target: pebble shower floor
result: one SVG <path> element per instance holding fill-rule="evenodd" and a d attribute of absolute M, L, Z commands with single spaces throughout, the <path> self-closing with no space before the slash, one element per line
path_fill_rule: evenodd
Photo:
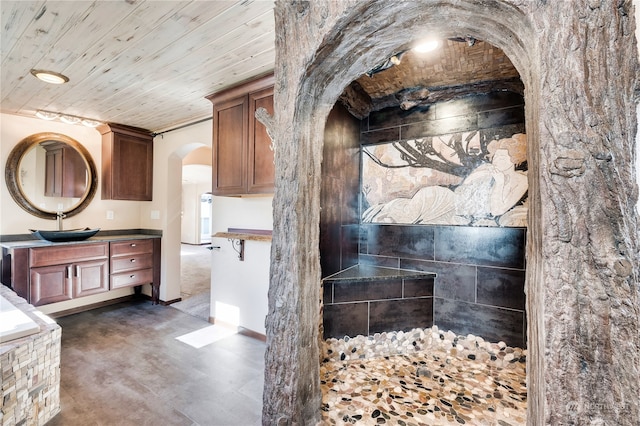
<path fill-rule="evenodd" d="M 409 426 L 457 425 L 462 424 L 477 426 L 484 425 L 513 426 L 526 424 L 526 350 L 506 346 L 503 342 L 491 343 L 473 335 L 461 336 L 439 330 L 435 327 L 427 329 L 415 329 L 409 332 L 380 333 L 373 336 L 338 339 L 329 339 L 324 342 L 324 359 L 320 366 L 322 395 L 322 411 L 323 424 L 332 425 L 356 424 L 365 425 L 383 424 Z"/>

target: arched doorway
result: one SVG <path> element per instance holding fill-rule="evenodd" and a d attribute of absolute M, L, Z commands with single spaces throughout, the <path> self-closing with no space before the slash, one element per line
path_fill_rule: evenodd
<path fill-rule="evenodd" d="M 583 402 L 593 401 L 599 418 L 609 418 L 614 423 L 623 418 L 629 425 L 640 416 L 637 404 L 628 405 L 625 414 L 601 408 L 616 405 L 612 393 L 595 395 L 590 391 L 615 370 L 634 377 L 634 384 L 624 378 L 615 383 L 617 392 L 632 400 L 638 389 L 637 372 L 624 364 L 638 358 L 618 349 L 614 341 L 639 331 L 632 314 L 607 298 L 599 299 L 578 288 L 581 279 L 592 279 L 600 293 L 606 294 L 609 280 L 615 279 L 619 289 L 638 312 L 638 297 L 629 284 L 638 276 L 637 267 L 631 267 L 627 250 L 620 251 L 603 235 L 591 234 L 607 252 L 608 266 L 599 272 L 597 255 L 582 253 L 577 240 L 588 233 L 573 233 L 574 220 L 602 227 L 637 248 L 632 229 L 622 217 L 621 209 L 629 213 L 627 188 L 633 187 L 629 150 L 633 151 L 633 141 L 620 127 L 619 115 L 635 129 L 632 95 L 635 82 L 634 65 L 628 64 L 625 58 L 638 56 L 630 39 L 628 12 L 595 7 L 587 19 L 567 2 L 541 4 L 496 2 L 421 2 L 299 3 L 276 6 L 276 22 L 283 32 L 276 40 L 282 62 L 276 69 L 276 122 L 272 129 L 276 142 L 276 190 L 274 200 L 274 237 L 267 339 L 264 424 L 290 424 L 301 420 L 317 422 L 320 400 L 318 373 L 318 319 L 319 281 L 318 242 L 319 180 L 323 127 L 331 107 L 345 86 L 425 30 L 434 31 L 444 38 L 466 35 L 489 42 L 505 51 L 520 73 L 525 86 L 526 117 L 529 140 L 530 201 L 527 253 L 527 308 L 529 327 L 528 424 L 536 425 L 579 416 L 588 419 Z M 574 92 L 553 79 L 559 73 L 568 75 L 574 66 L 581 69 L 589 83 L 588 94 L 596 87 L 614 100 L 609 108 L 592 107 L 603 99 L 566 104 L 566 96 Z M 591 152 L 586 141 L 615 150 L 621 158 L 624 176 L 609 173 L 575 149 Z M 595 214 L 565 203 L 559 193 L 562 188 L 608 200 L 607 214 Z M 582 43 L 592 28 L 609 28 L 601 22 L 611 23 L 614 35 L 598 32 L 596 37 L 610 54 L 594 57 Z M 593 123 L 625 133 L 617 148 L 599 145 L 607 136 L 576 118 L 592 116 Z M 598 66 L 611 73 L 622 72 L 625 76 L 614 82 L 609 78 L 594 78 Z M 547 350 L 567 345 L 572 363 L 563 363 L 560 353 Z M 578 378 L 574 387 L 544 369 Z M 589 323 L 588 312 L 604 312 L 607 319 Z M 563 274 L 561 262 L 578 265 L 574 273 Z M 576 40 L 575 50 L 558 49 L 565 40 Z M 593 181 L 567 181 L 587 171 Z M 567 295 L 578 299 L 577 305 L 569 303 Z M 574 133 L 562 132 L 563 125 L 569 126 Z M 549 308 L 562 318 L 550 318 Z M 605 195 L 622 191 L 622 198 Z M 580 398 L 580 403 L 570 404 L 572 396 Z M 565 50 L 572 61 L 557 54 Z M 587 21 L 584 33 L 576 29 Z M 611 318 L 621 321 L 614 326 L 608 322 Z M 540 200 L 542 190 L 549 199 Z M 583 329 L 596 333 L 587 337 Z M 553 164 L 552 171 L 541 165 Z M 620 258 L 619 268 L 611 266 Z M 601 171 L 607 178 L 598 178 Z"/>
<path fill-rule="evenodd" d="M 479 10 L 470 4 L 454 11 L 442 6 L 437 19 L 424 4 L 412 3 L 395 8 L 374 4 L 361 8 L 345 17 L 329 36 L 315 54 L 315 58 L 307 68 L 307 75 L 302 83 L 294 110 L 296 147 L 302 147 L 296 154 L 290 154 L 286 136 L 281 134 L 276 137 L 276 165 L 278 170 L 288 170 L 278 160 L 292 155 L 298 159 L 299 167 L 309 171 L 309 188 L 317 188 L 324 127 L 324 123 L 331 107 L 347 85 L 396 51 L 408 46 L 413 41 L 434 33 L 440 38 L 471 36 L 501 47 L 518 69 L 526 88 L 532 83 L 526 71 L 529 67 L 529 58 L 513 28 L 522 33 L 527 31 L 528 25 L 525 18 L 515 10 L 510 10 L 512 26 L 507 27 L 495 21 L 497 14 L 487 8 Z M 297 199 L 306 206 L 307 222 L 311 228 L 306 230 L 307 240 L 303 242 L 307 250 L 300 260 L 302 266 L 293 271 L 287 271 L 284 275 L 294 275 L 303 282 L 319 282 L 317 234 L 313 226 L 318 220 L 318 190 L 303 193 Z M 317 358 L 317 334 L 307 331 L 301 344 L 310 351 L 306 356 L 310 361 L 301 360 L 303 370 L 318 372 Z M 291 313 L 299 319 L 301 315 L 314 324 L 319 324 L 317 303 L 319 295 L 315 289 L 308 289 L 310 296 L 308 300 L 317 302 Z M 306 393 L 309 416 L 318 416 L 313 410 L 314 401 L 319 404 L 319 392 L 312 384 Z M 272 265 L 272 294 L 277 288 L 280 277 L 277 265 Z M 284 211 L 284 216 L 274 215 L 274 235 L 281 220 L 291 220 Z M 281 256 L 299 258 L 300 253 L 287 253 L 286 247 L 278 247 L 275 252 L 282 250 Z M 535 128 L 528 129 L 531 146 L 536 146 L 537 133 Z M 283 193 L 276 190 L 274 205 L 278 205 Z M 530 197 L 536 197 L 537 190 L 535 185 L 530 185 Z M 318 384 L 317 373 L 305 383 Z M 529 238 L 535 238 L 535 228 L 531 228 Z M 482 28 L 471 23 L 484 22 Z M 265 415 L 269 414 L 270 407 L 265 406 Z M 286 176 L 290 181 L 300 177 Z M 496 5 L 498 9 L 508 7 L 504 5 Z M 278 319 L 283 320 L 282 309 Z M 315 247 L 309 247 L 309 243 L 316 243 Z M 532 112 L 527 110 L 527 119 Z M 408 35 L 407 28 L 413 29 Z M 266 377 L 269 382 L 269 369 Z M 526 99 L 526 106 L 531 103 Z"/>

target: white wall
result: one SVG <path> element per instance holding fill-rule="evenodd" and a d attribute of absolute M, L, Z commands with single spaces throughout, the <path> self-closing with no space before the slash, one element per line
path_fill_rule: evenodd
<path fill-rule="evenodd" d="M 228 323 L 233 322 L 220 307 L 220 303 L 237 308 L 239 315 L 237 325 L 262 334 L 266 334 L 265 323 L 268 307 L 267 295 L 269 286 L 270 256 L 271 244 L 267 242 L 245 241 L 245 254 L 244 261 L 240 261 L 230 242 L 225 238 L 212 238 L 212 244 L 221 248 L 212 252 L 211 295 L 211 317 Z M 272 203 L 272 196 L 240 198 L 222 197 L 213 196 L 213 233 L 227 231 L 228 228 L 261 229 L 271 230 L 273 226 Z"/>
<path fill-rule="evenodd" d="M 141 207 L 141 228 L 163 229 L 162 245 L 161 280 L 160 297 L 161 301 L 172 301 L 180 298 L 180 259 L 182 192 L 182 159 L 190 152 L 203 146 L 211 146 L 212 134 L 211 120 L 154 137 L 154 159 L 153 200 Z"/>

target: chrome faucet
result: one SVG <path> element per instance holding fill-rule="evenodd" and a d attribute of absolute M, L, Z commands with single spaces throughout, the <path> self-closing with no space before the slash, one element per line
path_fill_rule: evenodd
<path fill-rule="evenodd" d="M 59 231 L 62 231 L 63 229 L 63 218 L 67 215 L 60 211 L 59 210 L 56 214 L 57 220 L 57 227 Z"/>

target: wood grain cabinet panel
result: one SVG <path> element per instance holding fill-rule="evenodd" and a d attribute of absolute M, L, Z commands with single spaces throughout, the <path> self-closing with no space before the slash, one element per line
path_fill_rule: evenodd
<path fill-rule="evenodd" d="M 152 299 L 154 303 L 158 302 L 160 279 L 160 267 L 159 263 L 160 251 L 160 239 L 133 239 L 110 243 L 110 264 L 111 268 L 110 283 L 110 289 L 114 289 L 133 286 L 136 287 L 145 284 L 151 284 L 152 290 Z"/>
<path fill-rule="evenodd" d="M 246 142 L 248 125 L 247 121 L 248 99 L 244 96 L 214 105 L 213 114 L 214 119 L 213 140 L 213 173 L 212 177 L 213 193 L 217 195 L 233 195 L 246 192 L 246 177 L 247 161 Z"/>
<path fill-rule="evenodd" d="M 62 143 L 53 142 L 41 143 L 41 145 L 45 150 L 45 191 L 44 195 L 48 197 L 66 197 L 79 198 L 83 196 L 87 188 L 87 167 L 85 161 L 79 152 L 72 147 Z"/>
<path fill-rule="evenodd" d="M 102 135 L 102 199 L 151 201 L 153 193 L 152 183 L 153 179 L 153 137 L 147 130 L 110 123 L 102 125 L 97 128 Z"/>
<path fill-rule="evenodd" d="M 273 115 L 273 74 L 211 95 L 207 97 L 213 104 L 213 162 L 212 191 L 214 195 L 231 196 L 239 196 L 253 194 L 273 193 L 275 177 L 274 154 L 271 148 L 271 140 L 264 125 L 255 118 L 255 112 L 260 106 Z"/>
<path fill-rule="evenodd" d="M 93 244 L 52 246 L 35 248 L 30 248 L 30 277 L 29 302 L 35 306 L 58 302 L 108 291 L 109 280 L 108 243 L 97 243 Z"/>
<path fill-rule="evenodd" d="M 114 289 L 126 287 L 136 287 L 136 293 L 140 292 L 142 284 L 150 284 L 152 289 L 152 302 L 157 304 L 159 300 L 161 249 L 161 237 L 145 237 L 135 238 L 131 238 L 97 242 L 85 242 L 74 244 L 56 244 L 41 246 L 18 248 L 11 250 L 2 246 L 2 283 L 9 285 L 17 294 L 36 306 L 65 301 L 110 291 Z"/>
<path fill-rule="evenodd" d="M 268 134 L 265 126 L 255 118 L 255 111 L 259 108 L 265 108 L 272 116 L 274 112 L 273 103 L 273 86 L 269 88 L 249 94 L 249 106 L 250 110 L 249 121 L 249 126 L 248 153 L 249 157 L 248 166 L 248 180 L 247 185 L 248 193 L 252 194 L 261 193 L 273 193 L 275 180 L 274 161 L 274 152 L 271 146 L 272 142 Z"/>
<path fill-rule="evenodd" d="M 73 298 L 73 282 L 71 278 L 71 265 L 56 265 L 52 266 L 31 268 L 30 276 L 30 303 L 36 306 L 70 300 Z"/>
<path fill-rule="evenodd" d="M 74 270 L 72 271 L 74 276 L 74 298 L 82 297 L 109 291 L 109 265 L 106 259 L 105 260 L 89 262 L 85 262 L 74 264 Z"/>

